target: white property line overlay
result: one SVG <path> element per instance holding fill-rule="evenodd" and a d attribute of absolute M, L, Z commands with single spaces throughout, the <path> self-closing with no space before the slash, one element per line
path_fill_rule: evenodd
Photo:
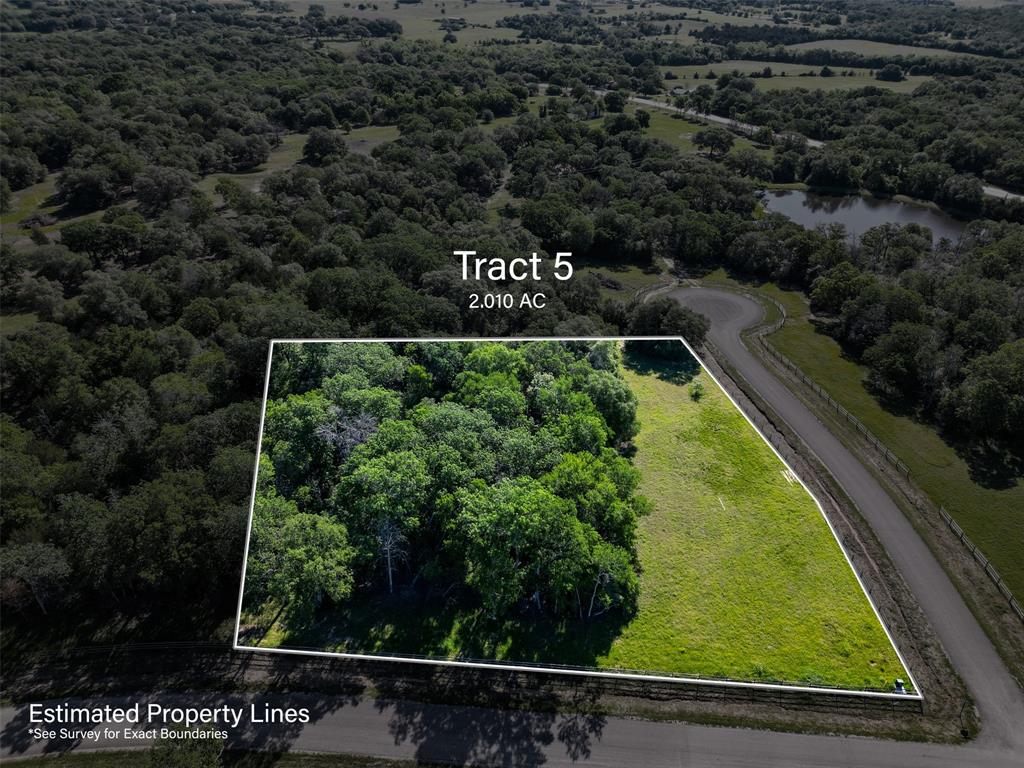
<path fill-rule="evenodd" d="M 837 532 L 814 493 L 716 377 L 689 343 L 683 337 L 650 336 L 602 337 L 524 337 L 504 338 L 482 337 L 394 338 L 331 338 L 271 339 L 269 344 L 251 498 L 232 650 L 242 651 L 339 658 L 480 669 L 492 669 L 528 673 L 545 673 L 578 676 L 690 684 L 789 692 L 821 693 L 898 700 L 923 700 L 922 692 Z M 604 671 L 596 669 L 550 667 L 482 661 L 467 661 L 314 650 L 258 647 L 239 645 L 242 609 L 260 460 L 273 354 L 275 344 L 340 343 L 503 343 L 533 341 L 588 342 L 613 341 L 680 341 L 702 368 L 812 499 L 826 523 L 892 647 L 909 678 L 915 693 L 902 694 L 820 686 L 809 686 L 637 673 Z"/>

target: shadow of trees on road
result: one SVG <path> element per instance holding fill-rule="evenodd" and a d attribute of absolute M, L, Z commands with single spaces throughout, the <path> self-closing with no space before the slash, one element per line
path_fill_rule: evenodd
<path fill-rule="evenodd" d="M 400 756 L 426 762 L 456 765 L 538 766 L 558 751 L 575 761 L 588 759 L 607 722 L 597 707 L 603 690 L 600 681 L 546 675 L 380 662 L 357 663 L 344 659 L 247 653 L 212 655 L 207 664 L 192 658 L 175 666 L 157 655 L 122 654 L 95 660 L 97 669 L 89 669 L 88 660 L 65 660 L 69 675 L 78 674 L 78 690 L 48 694 L 51 703 L 67 702 L 74 706 L 130 706 L 138 701 L 144 713 L 150 701 L 176 707 L 240 706 L 246 711 L 239 728 L 230 730 L 224 765 L 271 766 L 289 751 L 346 750 L 353 733 L 359 733 L 361 742 L 396 747 Z M 97 746 L 78 739 L 52 739 L 40 746 L 29 736 L 29 700 L 40 701 L 41 696 L 15 694 L 16 707 L 0 733 L 4 755 L 58 754 Z M 248 716 L 250 704 L 262 713 L 264 706 L 308 708 L 310 723 L 253 723 Z M 121 667 L 121 685 L 97 678 L 93 696 L 81 684 L 87 674 L 114 673 Z M 187 693 L 202 682 L 212 689 L 215 677 L 222 692 Z M 345 710 L 365 709 L 347 723 Z M 257 750 L 263 754 L 240 757 L 238 750 Z M 103 744 L 116 749 L 140 744 Z M 370 706 L 380 718 L 367 717 Z M 140 668 L 152 673 L 143 678 Z M 260 693 L 249 692 L 257 684 Z"/>
<path fill-rule="evenodd" d="M 560 699 L 553 691 L 511 673 L 501 684 L 478 689 L 475 696 L 482 706 L 451 706 L 408 701 L 377 701 L 379 711 L 390 713 L 389 729 L 397 744 L 408 741 L 415 745 L 415 758 L 422 761 L 462 765 L 538 766 L 547 762 L 548 748 L 559 743 L 573 762 L 590 758 L 594 740 L 600 740 L 607 718 L 596 709 L 601 687 L 590 681 L 579 681 L 567 698 Z M 465 675 L 457 674 L 454 678 L 446 671 L 439 671 L 434 677 L 434 690 L 447 695 L 455 694 L 466 685 Z M 489 704 L 501 708 L 484 708 Z"/>

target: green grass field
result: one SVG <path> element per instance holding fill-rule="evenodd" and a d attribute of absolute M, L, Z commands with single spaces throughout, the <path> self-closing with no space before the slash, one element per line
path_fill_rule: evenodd
<path fill-rule="evenodd" d="M 725 60 L 714 64 L 682 66 L 661 66 L 662 74 L 672 72 L 677 78 L 664 81 L 666 92 L 677 86 L 690 88 L 701 84 L 714 85 L 714 81 L 705 77 L 710 71 L 718 75 L 729 73 L 749 74 L 763 71 L 765 67 L 771 67 L 774 76 L 770 78 L 755 78 L 755 85 L 758 90 L 786 90 L 799 88 L 827 90 L 848 90 L 870 86 L 878 87 L 899 92 L 910 92 L 923 83 L 931 80 L 931 76 L 910 76 L 898 83 L 875 80 L 871 70 L 862 68 L 831 67 L 837 74 L 832 77 L 819 77 L 822 67 L 798 64 L 744 60 Z M 841 75 L 842 72 L 853 72 L 853 75 Z"/>
<path fill-rule="evenodd" d="M 201 179 L 195 184 L 196 188 L 211 195 L 218 179 L 224 177 L 236 180 L 250 190 L 256 189 L 261 180 L 273 173 L 292 166 L 300 159 L 307 135 L 303 133 L 285 134 L 280 144 L 270 152 L 267 162 L 250 171 L 238 173 L 215 173 Z M 53 173 L 41 182 L 14 193 L 11 210 L 0 218 L 5 233 L 25 236 L 29 234 L 28 230 L 18 226 L 19 222 L 35 212 L 59 217 L 61 206 L 55 201 L 57 173 Z M 372 126 L 352 131 L 345 137 L 350 149 L 358 153 L 365 143 L 370 149 L 377 143 L 397 137 L 397 129 Z M 80 216 L 60 218 L 55 224 L 41 227 L 42 231 L 50 233 L 70 223 L 101 217 L 103 211 L 95 211 Z M 135 200 L 128 200 L 123 203 L 127 208 L 135 205 Z"/>
<path fill-rule="evenodd" d="M 38 210 L 55 210 L 57 206 L 49 204 L 56 193 L 56 186 L 57 174 L 51 173 L 42 181 L 13 193 L 10 209 L 0 217 L 0 223 L 5 233 L 15 230 L 20 231 L 18 223 Z"/>
<path fill-rule="evenodd" d="M 415 654 L 438 658 L 490 659 L 749 680 L 818 684 L 850 688 L 891 689 L 893 679 L 907 675 L 816 503 L 712 380 L 700 372 L 695 360 L 673 367 L 639 358 L 624 373 L 639 400 L 636 464 L 642 472 L 641 491 L 653 502 L 653 514 L 641 520 L 638 543 L 642 587 L 635 616 L 591 622 L 524 617 L 494 628 L 455 601 L 374 594 L 355 598 L 309 627 L 288 635 L 269 615 L 243 618 L 244 626 L 272 626 L 263 637 L 243 636 L 245 646 L 318 648 L 344 652 Z M 689 380 L 694 374 L 705 390 L 702 399 L 693 400 Z"/>
<path fill-rule="evenodd" d="M 705 127 L 703 124 L 680 117 L 666 111 L 643 107 L 651 116 L 650 124 L 645 132 L 648 136 L 662 140 L 684 152 L 697 152 L 692 136 Z M 629 104 L 626 108 L 626 113 L 635 114 L 637 107 Z"/>
<path fill-rule="evenodd" d="M 650 114 L 651 118 L 649 126 L 644 133 L 648 136 L 662 140 L 683 152 L 693 153 L 698 151 L 693 142 L 693 135 L 708 126 L 703 123 L 689 120 L 674 113 L 658 109 L 646 107 L 639 107 L 646 110 Z M 766 155 L 771 155 L 771 150 L 759 147 L 741 136 L 734 136 L 734 144 L 731 151 L 747 148 L 754 148 Z M 638 106 L 631 104 L 626 107 L 626 114 L 635 114 Z"/>
<path fill-rule="evenodd" d="M 856 39 L 825 39 L 789 45 L 785 48 L 792 50 L 803 50 L 822 49 L 840 51 L 850 51 L 867 55 L 896 56 L 922 56 L 943 57 L 966 56 L 978 58 L 985 58 L 974 54 L 964 53 L 938 48 L 921 47 Z"/>
<path fill-rule="evenodd" d="M 991 561 L 1016 595 L 1024 595 L 1024 562 L 1020 557 L 1020 542 L 1024 540 L 1024 484 L 1019 481 L 1011 488 L 999 489 L 983 487 L 973 478 L 967 463 L 931 426 L 913 418 L 887 411 L 865 387 L 866 368 L 845 357 L 835 339 L 817 331 L 809 321 L 809 308 L 803 294 L 795 291 L 784 291 L 772 285 L 761 285 L 756 290 L 783 302 L 789 321 L 769 339 L 806 374 L 828 391 L 830 395 L 857 417 L 910 468 L 913 482 L 937 504 L 944 506 Z M 712 280 L 725 278 L 719 272 Z"/>
<path fill-rule="evenodd" d="M 968 8 L 990 8 L 1017 3 L 1021 0 L 952 0 L 956 6 Z"/>
<path fill-rule="evenodd" d="M 713 381 L 703 372 L 695 380 L 704 382 L 704 396 L 695 403 L 688 386 L 635 370 L 627 372 L 627 379 L 638 396 L 641 431 L 636 441 L 642 491 L 654 504 L 654 513 L 640 523 L 639 553 L 643 567 L 639 613 L 615 641 L 601 665 L 682 671 L 749 679 L 803 681 L 850 687 L 885 687 L 906 673 L 816 504 Z"/>

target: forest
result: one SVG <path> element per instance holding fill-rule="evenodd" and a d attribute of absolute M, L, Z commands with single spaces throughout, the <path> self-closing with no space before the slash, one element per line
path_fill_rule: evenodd
<path fill-rule="evenodd" d="M 131 614 L 154 605 L 173 628 L 132 627 L 136 635 L 207 637 L 233 612 L 269 339 L 276 338 L 499 336 L 680 335 L 700 345 L 708 322 L 665 297 L 642 303 L 626 291 L 608 292 L 593 274 L 532 286 L 550 297 L 545 309 L 493 312 L 467 309 L 469 293 L 513 287 L 462 280 L 452 251 L 470 244 L 492 257 L 570 249 L 577 263 L 697 276 L 720 266 L 750 279 L 769 279 L 808 291 L 822 327 L 868 366 L 877 395 L 932 422 L 959 445 L 1019 468 L 1024 400 L 1024 231 L 1013 206 L 976 193 L 982 178 L 1020 185 L 1019 73 L 1004 61 L 939 72 L 915 93 L 750 90 L 739 77 L 707 85 L 720 109 L 835 140 L 821 150 L 770 129 L 761 143 L 721 152 L 685 152 L 661 139 L 626 96 L 664 87 L 659 67 L 670 62 L 719 60 L 727 51 L 705 43 L 656 45 L 646 38 L 607 46 L 511 45 L 494 40 L 467 47 L 413 39 L 397 32 L 345 49 L 316 44 L 319 31 L 348 24 L 320 11 L 290 13 L 273 3 L 127 2 L 104 0 L 87 6 L 3 4 L 0 112 L 2 369 L 4 608 L 17 624 L 40 627 L 72 606 L 96 616 Z M 841 230 L 809 230 L 762 209 L 757 190 L 788 175 L 824 185 L 852 184 L 950 202 L 974 218 L 960 242 L 936 242 L 913 227 L 885 227 L 852 240 Z M 384 575 L 350 529 L 352 584 Z M 276 486 L 277 502 L 305 515 L 330 497 Z M 298 134 L 302 156 L 250 182 L 247 176 Z M 388 127 L 393 138 L 356 151 L 355 131 Z M 47 211 L 19 208 L 26 195 L 49 187 Z M 410 550 L 400 581 L 427 564 Z M 321 382 L 308 380 L 293 391 L 305 397 Z M 556 85 L 559 95 L 541 99 L 541 84 Z M 196 595 L 213 604 L 201 620 Z M 552 610 L 565 592 L 541 597 Z"/>
<path fill-rule="evenodd" d="M 610 611 L 629 612 L 637 596 L 636 524 L 647 503 L 635 493 L 640 475 L 623 455 L 636 431 L 636 398 L 621 377 L 620 350 L 615 342 L 548 343 L 277 344 L 274 350 L 245 585 L 246 615 L 282 615 L 288 632 L 301 628 L 321 605 L 343 606 L 352 593 L 416 593 L 478 607 L 495 626 L 520 617 L 527 608 L 543 614 L 593 620 Z"/>

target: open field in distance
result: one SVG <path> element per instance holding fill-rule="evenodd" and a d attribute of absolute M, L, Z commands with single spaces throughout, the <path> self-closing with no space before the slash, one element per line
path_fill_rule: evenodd
<path fill-rule="evenodd" d="M 871 86 L 899 92 L 910 92 L 923 83 L 930 81 L 932 77 L 919 75 L 907 76 L 902 82 L 889 82 L 876 80 L 872 70 L 862 68 L 830 67 L 836 74 L 831 77 L 820 77 L 822 67 L 812 65 L 744 60 L 728 60 L 704 65 L 674 66 L 661 66 L 663 75 L 670 73 L 676 75 L 676 79 L 665 79 L 664 84 L 667 91 L 675 87 L 691 88 L 701 84 L 714 85 L 714 81 L 706 77 L 710 73 L 717 75 L 737 73 L 744 75 L 763 72 L 767 66 L 773 74 L 771 78 L 759 77 L 754 80 L 756 88 L 760 90 L 785 90 L 799 88 L 827 90 L 849 90 Z M 844 73 L 853 72 L 852 76 Z"/>
<path fill-rule="evenodd" d="M 938 48 L 932 48 L 854 39 L 827 39 L 789 45 L 785 47 L 792 50 L 805 50 L 820 49 L 842 51 L 850 51 L 867 55 L 894 56 L 923 56 L 946 57 L 963 56 L 980 57 L 976 54 L 964 53 Z"/>

